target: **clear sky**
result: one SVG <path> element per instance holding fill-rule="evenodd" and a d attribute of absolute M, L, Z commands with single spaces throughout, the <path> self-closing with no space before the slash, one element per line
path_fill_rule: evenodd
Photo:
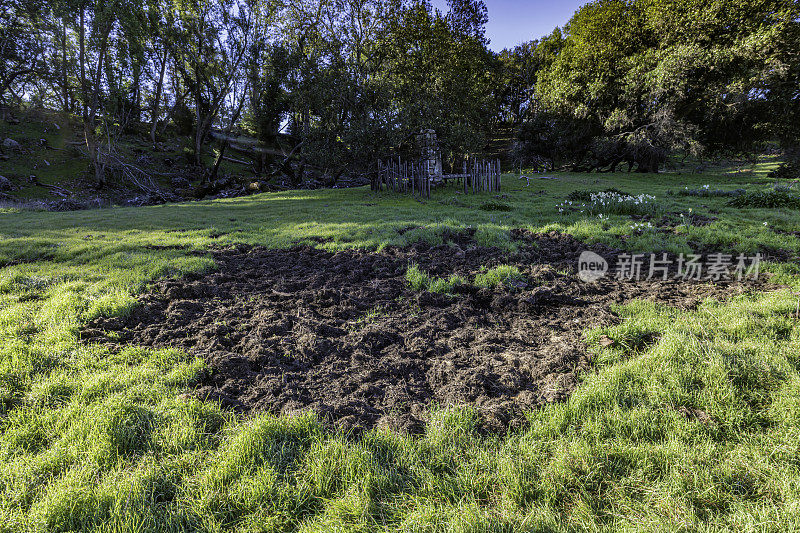
<path fill-rule="evenodd" d="M 547 35 L 557 26 L 563 26 L 580 6 L 588 2 L 588 0 L 484 0 L 488 9 L 489 21 L 487 27 L 487 36 L 491 41 L 490 48 L 498 52 L 505 48 Z M 432 0 L 433 5 L 443 11 L 447 11 L 447 0 Z"/>

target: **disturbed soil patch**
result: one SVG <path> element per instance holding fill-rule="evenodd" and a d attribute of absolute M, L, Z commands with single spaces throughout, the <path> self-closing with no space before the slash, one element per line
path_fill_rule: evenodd
<path fill-rule="evenodd" d="M 723 297 L 753 288 L 752 283 L 693 283 L 673 281 L 631 282 L 606 278 L 596 283 L 584 283 L 576 277 L 577 257 L 587 248 L 612 261 L 617 251 L 598 245 L 586 246 L 568 236 L 556 234 L 538 235 L 517 231 L 512 235 L 522 243 L 517 253 L 476 246 L 470 233 L 450 234 L 448 245 L 389 248 L 380 253 L 349 251 L 333 253 L 310 247 L 284 249 L 242 248 L 217 251 L 218 272 L 159 281 L 141 299 L 141 305 L 128 318 L 99 318 L 83 330 L 83 337 L 95 342 L 181 348 L 204 357 L 209 367 L 193 394 L 242 411 L 265 411 L 290 414 L 313 409 L 326 421 L 345 428 L 385 426 L 412 432 L 420 431 L 431 405 L 475 405 L 489 428 L 501 429 L 521 423 L 525 409 L 564 399 L 577 385 L 577 374 L 590 367 L 590 358 L 581 339 L 583 329 L 617 321 L 610 304 L 645 298 L 684 308 L 694 307 L 704 296 Z M 470 280 L 481 268 L 513 263 L 526 276 L 526 284 L 512 288 L 480 289 L 467 285 L 451 296 L 411 290 L 404 275 L 412 262 L 433 276 L 461 275 Z"/>

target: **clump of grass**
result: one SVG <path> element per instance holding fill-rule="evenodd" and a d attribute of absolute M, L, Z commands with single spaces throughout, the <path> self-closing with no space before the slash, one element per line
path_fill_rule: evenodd
<path fill-rule="evenodd" d="M 478 287 L 485 288 L 495 288 L 502 285 L 509 287 L 513 286 L 515 282 L 517 283 L 523 281 L 524 277 L 517 267 L 510 265 L 500 265 L 476 275 L 474 284 Z"/>
<path fill-rule="evenodd" d="M 413 289 L 421 291 L 423 290 L 434 293 L 449 294 L 457 287 L 462 286 L 467 284 L 464 278 L 454 274 L 446 278 L 431 276 L 420 268 L 417 264 L 412 264 L 406 272 L 406 279 Z"/>
<path fill-rule="evenodd" d="M 499 227 L 490 225 L 481 225 L 476 228 L 474 237 L 475 241 L 479 246 L 500 248 L 510 251 L 516 250 L 516 244 L 512 241 L 508 231 Z"/>
<path fill-rule="evenodd" d="M 507 212 L 512 210 L 511 206 L 507 204 L 498 202 L 487 202 L 480 205 L 478 208 L 484 211 L 488 211 L 493 212 L 491 211 Z"/>
<path fill-rule="evenodd" d="M 102 419 L 103 425 L 102 437 L 106 439 L 112 453 L 111 458 L 142 452 L 147 448 L 154 423 L 154 415 L 149 409 L 126 401 L 112 401 L 110 405 L 104 406 Z"/>
<path fill-rule="evenodd" d="M 690 189 L 687 187 L 677 192 L 677 196 L 696 197 L 734 197 L 741 196 L 747 192 L 743 189 L 726 190 L 718 189 L 711 189 L 709 184 L 697 189 Z"/>
<path fill-rule="evenodd" d="M 773 189 L 771 190 L 750 192 L 737 197 L 728 202 L 728 206 L 740 208 L 785 208 L 800 209 L 800 195 L 794 194 L 785 189 Z"/>
<path fill-rule="evenodd" d="M 125 291 L 113 290 L 105 294 L 95 300 L 87 312 L 84 318 L 87 320 L 92 320 L 98 317 L 103 316 L 109 317 L 116 316 L 127 316 L 138 304 L 137 300 Z"/>

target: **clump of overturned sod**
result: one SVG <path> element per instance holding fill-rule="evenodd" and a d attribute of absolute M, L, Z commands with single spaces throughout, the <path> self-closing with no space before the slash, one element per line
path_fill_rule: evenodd
<path fill-rule="evenodd" d="M 432 276 L 425 272 L 416 264 L 412 264 L 406 272 L 406 279 L 412 288 L 416 290 L 425 290 L 429 292 L 447 294 L 452 293 L 456 287 L 466 285 L 466 280 L 460 276 L 456 275 L 452 275 L 447 278 L 443 278 Z"/>
<path fill-rule="evenodd" d="M 517 267 L 512 265 L 500 265 L 478 274 L 475 278 L 475 286 L 483 288 L 494 288 L 500 286 L 513 286 L 514 282 L 520 282 L 525 278 Z"/>

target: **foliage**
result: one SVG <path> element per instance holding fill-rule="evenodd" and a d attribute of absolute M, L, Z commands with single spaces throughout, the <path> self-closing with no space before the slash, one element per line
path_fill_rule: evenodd
<path fill-rule="evenodd" d="M 773 189 L 771 190 L 750 192 L 740 195 L 728 202 L 729 206 L 740 208 L 783 208 L 800 209 L 800 195 L 784 189 Z"/>
<path fill-rule="evenodd" d="M 698 2 L 694 0 L 596 0 L 581 7 L 564 28 L 497 54 L 489 49 L 485 34 L 488 12 L 482 0 L 450 0 L 444 13 L 419 0 L 314 0 L 293 3 L 240 0 L 57 1 L 46 5 L 28 0 L 3 0 L 0 29 L 0 105 L 47 107 L 81 115 L 87 154 L 98 186 L 121 173 L 114 157 L 117 134 L 149 130 L 152 143 L 172 131 L 192 134 L 194 164 L 204 166 L 212 133 L 245 132 L 255 137 L 257 150 L 245 150 L 259 173 L 272 173 L 298 185 L 309 173 L 329 186 L 345 174 L 370 175 L 378 158 L 413 154 L 413 136 L 422 129 L 435 128 L 446 166 L 457 167 L 464 156 L 483 152 L 499 130 L 515 129 L 512 155 L 516 165 L 579 170 L 657 172 L 670 154 L 696 155 L 749 154 L 770 140 L 791 151 L 800 145 L 800 105 L 795 82 L 800 76 L 800 7 L 792 0 Z M 218 141 L 216 169 L 228 142 Z M 791 176 L 797 169 L 788 163 L 780 175 Z"/>
<path fill-rule="evenodd" d="M 691 189 L 687 186 L 677 192 L 678 196 L 697 197 L 734 197 L 743 195 L 746 191 L 742 189 L 725 190 L 721 189 L 711 189 L 709 184 L 707 184 L 702 187 L 695 189 Z"/>
<path fill-rule="evenodd" d="M 1 0 L 0 5 L 0 105 L 19 104 L 22 96 L 15 89 L 25 86 L 36 78 L 36 74 L 44 67 L 46 59 L 46 48 L 44 40 L 47 30 L 42 19 L 43 9 L 39 2 L 31 0 Z M 41 98 L 40 94 L 34 94 L 35 99 Z"/>
<path fill-rule="evenodd" d="M 480 205 L 479 208 L 484 211 L 493 211 L 506 212 L 511 211 L 511 207 L 507 204 L 499 202 L 487 202 Z"/>
<path fill-rule="evenodd" d="M 1 13 L 12 13 L 10 24 L 1 24 L 0 104 L 37 104 L 69 112 L 81 111 L 89 154 L 99 186 L 104 185 L 117 133 L 141 131 L 141 123 L 149 121 L 152 141 L 170 131 L 192 135 L 194 164 L 203 165 L 212 132 L 246 131 L 260 143 L 250 155 L 259 171 L 285 175 L 296 185 L 309 171 L 331 186 L 345 173 L 364 174 L 373 171 L 375 160 L 408 148 L 411 137 L 424 128 L 434 128 L 448 161 L 483 150 L 496 109 L 494 77 L 499 66 L 485 39 L 486 7 L 481 0 L 452 0 L 445 14 L 425 2 L 398 0 L 317 0 L 299 3 L 191 0 L 178 2 L 151 0 L 138 4 L 125 1 L 77 3 L 59 0 L 50 9 L 26 0 L 6 0 Z M 223 137 L 216 151 L 222 159 L 228 141 Z"/>
<path fill-rule="evenodd" d="M 789 96 L 788 75 L 799 70 L 798 53 L 800 28 L 798 3 L 780 0 L 745 5 L 735 1 L 697 2 L 597 0 L 580 8 L 566 27 L 559 53 L 536 76 L 535 95 L 531 98 L 532 114 L 520 129 L 521 153 L 542 155 L 557 164 L 569 163 L 573 169 L 613 171 L 622 163 L 642 172 L 656 172 L 671 151 L 679 150 L 693 155 L 703 151 L 711 154 L 747 152 L 758 148 L 758 142 L 778 135 L 787 146 L 799 143 L 795 122 L 799 106 L 796 96 Z"/>

